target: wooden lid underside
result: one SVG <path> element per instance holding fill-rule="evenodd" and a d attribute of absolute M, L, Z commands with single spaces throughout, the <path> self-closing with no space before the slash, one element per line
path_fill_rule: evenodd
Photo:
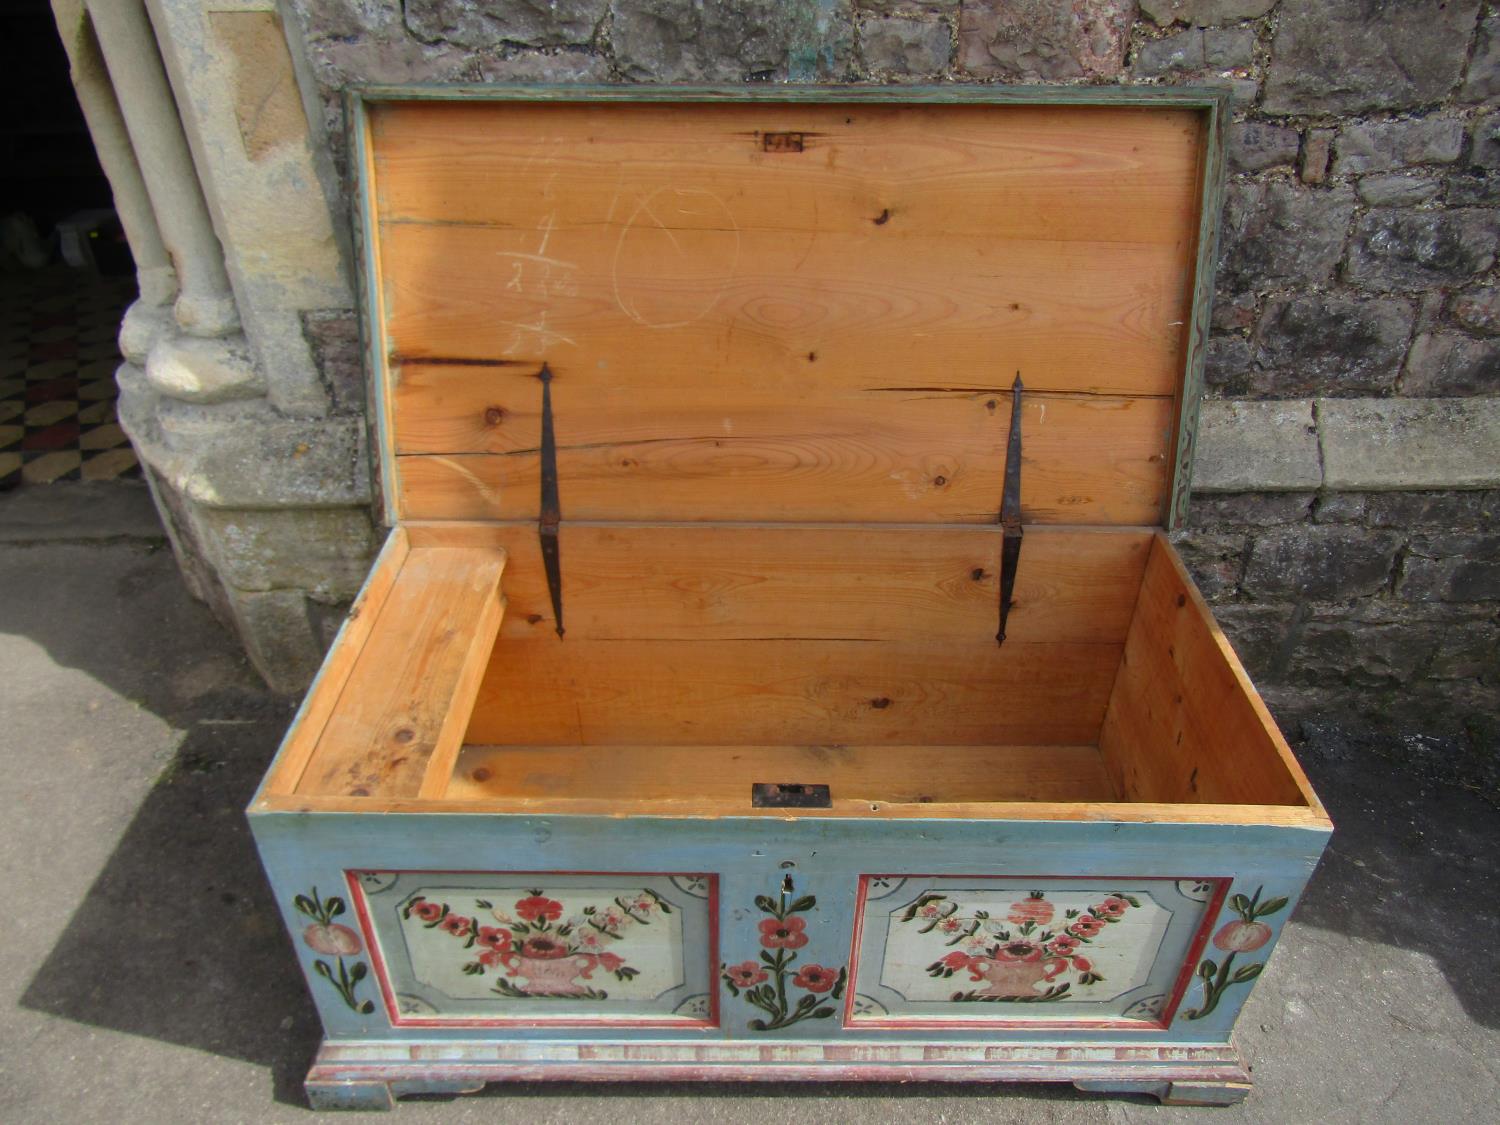
<path fill-rule="evenodd" d="M 1160 524 L 1171 488 L 1178 404 L 1187 363 L 1207 116 L 1196 108 L 1004 105 L 462 103 L 373 102 L 367 107 L 375 345 L 384 362 L 382 440 L 395 519 L 527 520 L 539 516 L 541 365 L 550 368 L 562 513 L 565 519 L 994 523 L 1000 506 L 1012 377 L 1025 380 L 1023 506 L 1027 523 Z"/>

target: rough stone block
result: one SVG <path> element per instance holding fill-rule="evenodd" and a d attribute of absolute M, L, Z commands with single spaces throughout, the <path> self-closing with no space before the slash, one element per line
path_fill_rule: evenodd
<path fill-rule="evenodd" d="M 1203 45 L 1205 63 L 1211 69 L 1222 70 L 1247 67 L 1253 64 L 1257 35 L 1251 28 L 1210 29 L 1204 32 Z"/>
<path fill-rule="evenodd" d="M 1343 250 L 1347 230 L 1355 209 L 1354 191 L 1347 186 L 1317 191 L 1302 189 L 1289 182 L 1235 182 L 1227 193 L 1224 221 L 1221 280 L 1232 292 L 1287 284 L 1320 283 L 1329 280 Z"/>
<path fill-rule="evenodd" d="M 1258 370 L 1255 366 L 1253 348 L 1248 340 L 1238 335 L 1210 337 L 1205 353 L 1204 376 L 1206 387 L 1219 396 L 1236 397 L 1248 394 Z"/>
<path fill-rule="evenodd" d="M 856 7 L 863 12 L 881 15 L 947 14 L 957 11 L 960 6 L 960 0 L 856 0 Z"/>
<path fill-rule="evenodd" d="M 1244 563 L 1247 538 L 1245 534 L 1185 532 L 1174 535 L 1173 542 L 1205 598 L 1211 601 L 1218 601 L 1233 595 L 1237 588 Z"/>
<path fill-rule="evenodd" d="M 1209 26 L 1263 17 L 1274 7 L 1277 0 L 1141 0 L 1141 12 L 1159 26 L 1166 26 L 1174 22 L 1183 22 L 1198 26 Z"/>
<path fill-rule="evenodd" d="M 1282 524 L 1307 522 L 1315 495 L 1308 492 L 1267 492 L 1216 494 L 1194 492 L 1188 521 L 1194 528 L 1210 528 L 1228 526 L 1240 526 L 1258 528 Z"/>
<path fill-rule="evenodd" d="M 1466 102 L 1490 102 L 1500 99 L 1500 14 L 1489 14 L 1480 23 L 1464 82 L 1459 93 L 1459 99 Z"/>
<path fill-rule="evenodd" d="M 1500 113 L 1486 113 L 1476 118 L 1472 130 L 1473 141 L 1471 163 L 1477 167 L 1494 169 L 1500 166 Z"/>
<path fill-rule="evenodd" d="M 1331 160 L 1332 149 L 1336 133 L 1331 129 L 1312 129 L 1307 132 L 1299 165 L 1299 177 L 1305 183 L 1312 185 L 1322 184 L 1326 179 Z"/>
<path fill-rule="evenodd" d="M 1468 399 L 1330 399 L 1318 401 L 1319 433 L 1323 454 L 1325 486 L 1330 489 L 1351 490 L 1486 488 L 1500 486 L 1500 399 L 1472 398 Z"/>
<path fill-rule="evenodd" d="M 946 23 L 894 17 L 866 20 L 860 31 L 860 40 L 865 64 L 873 74 L 900 79 L 930 77 L 941 72 L 949 65 L 952 46 L 950 31 Z"/>
<path fill-rule="evenodd" d="M 1500 393 L 1500 341 L 1476 339 L 1456 332 L 1437 332 L 1420 335 L 1413 341 L 1401 385 L 1402 394 L 1418 396 L 1482 395 Z"/>
<path fill-rule="evenodd" d="M 1259 325 L 1256 359 L 1261 366 L 1274 372 L 1274 376 L 1260 376 L 1264 384 L 1282 394 L 1358 394 L 1390 391 L 1399 375 L 1415 313 L 1409 302 L 1393 299 L 1361 299 L 1323 294 L 1310 294 L 1270 301 Z"/>
<path fill-rule="evenodd" d="M 337 98 L 337 89 L 356 82 L 399 84 L 436 83 L 462 80 L 473 75 L 474 63 L 472 51 L 460 45 L 447 42 L 431 45 L 419 42 L 402 32 L 389 35 L 370 35 L 352 38 L 328 37 L 309 37 L 307 41 L 308 58 L 320 83 L 333 92 L 331 104 L 324 104 L 329 137 L 340 138 L 342 117 Z"/>
<path fill-rule="evenodd" d="M 148 381 L 160 393 L 182 401 L 202 403 L 217 403 L 264 396 L 268 385 L 252 359 L 246 340 L 242 336 L 214 339 L 168 335 L 158 339 L 147 359 L 145 370 Z"/>
<path fill-rule="evenodd" d="M 786 76 L 795 68 L 798 79 L 815 76 L 831 79 L 843 77 L 852 51 L 852 9 L 849 0 L 840 0 L 829 7 L 784 4 L 773 0 L 735 0 L 731 3 L 704 4 L 690 0 L 615 0 L 610 34 L 618 68 L 628 78 L 639 81 L 739 81 L 747 78 Z M 828 27 L 816 27 L 819 19 L 827 19 Z"/>
<path fill-rule="evenodd" d="M 1413 538 L 1398 585 L 1398 593 L 1404 598 L 1414 601 L 1472 602 L 1500 600 L 1500 534 L 1447 534 Z M 1491 644 L 1500 653 L 1500 630 L 1491 633 Z"/>
<path fill-rule="evenodd" d="M 193 514 L 199 542 L 211 558 L 222 581 L 243 592 L 262 592 L 277 589 L 297 589 L 325 599 L 350 599 L 357 593 L 367 574 L 375 549 L 375 536 L 367 509 L 234 510 L 199 508 Z"/>
<path fill-rule="evenodd" d="M 366 379 L 357 317 L 352 309 L 311 310 L 303 314 L 303 330 L 321 377 L 328 389 L 336 410 L 341 413 L 360 413 L 366 409 Z"/>
<path fill-rule="evenodd" d="M 1371 526 L 1404 528 L 1482 529 L 1500 526 L 1500 494 L 1482 490 L 1466 491 L 1419 491 L 1370 493 L 1366 507 L 1366 519 Z"/>
<path fill-rule="evenodd" d="M 1450 207 L 1479 207 L 1500 205 L 1500 175 L 1492 172 L 1456 173 L 1447 177 L 1445 184 L 1445 202 Z"/>
<path fill-rule="evenodd" d="M 1284 660 L 1296 607 L 1289 605 L 1269 605 L 1219 604 L 1214 606 L 1214 614 L 1231 645 L 1252 679 L 1258 680 L 1275 676 Z"/>
<path fill-rule="evenodd" d="M 1389 209 L 1369 212 L 1358 221 L 1344 266 L 1346 279 L 1373 290 L 1408 290 L 1460 283 L 1488 270 L 1495 262 L 1497 241 L 1500 237 L 1500 215 L 1478 209 L 1440 212 L 1418 212 Z"/>
<path fill-rule="evenodd" d="M 1213 329 L 1217 331 L 1230 331 L 1247 329 L 1253 326 L 1258 318 L 1258 302 L 1253 294 L 1239 293 L 1241 294 L 1216 294 L 1214 300 L 1211 321 Z"/>
<path fill-rule="evenodd" d="M 1174 74 L 1193 73 L 1204 69 L 1206 65 L 1203 30 L 1189 29 L 1163 38 L 1145 41 L 1141 46 L 1132 65 L 1132 72 L 1139 78 L 1151 78 Z"/>
<path fill-rule="evenodd" d="M 1490 335 L 1500 334 L 1500 288 L 1486 287 L 1467 291 L 1454 295 L 1451 304 L 1451 314 L 1456 322 L 1468 329 Z"/>
<path fill-rule="evenodd" d="M 1366 176 L 1357 181 L 1356 190 L 1362 203 L 1375 207 L 1409 207 L 1432 201 L 1442 193 L 1444 185 L 1436 180 L 1398 173 Z"/>
<path fill-rule="evenodd" d="M 1340 524 L 1363 523 L 1368 505 L 1368 495 L 1363 493 L 1325 493 L 1319 495 L 1312 508 L 1313 522 L 1320 524 Z"/>
<path fill-rule="evenodd" d="M 1241 587 L 1255 599 L 1273 600 L 1289 596 L 1324 601 L 1368 596 L 1387 588 L 1396 554 L 1403 540 L 1397 533 L 1339 525 L 1311 525 L 1270 529 L 1253 537 Z"/>
<path fill-rule="evenodd" d="M 494 47 L 506 43 L 537 47 L 590 43 L 609 8 L 609 0 L 508 0 L 504 3 L 481 0 L 403 0 L 406 25 L 417 39 L 429 42 L 443 40 L 469 47 Z"/>
<path fill-rule="evenodd" d="M 1264 102 L 1265 111 L 1277 114 L 1354 113 L 1377 109 L 1398 109 L 1436 103 L 1448 95 L 1460 78 L 1478 10 L 1478 0 L 1403 0 L 1399 3 L 1371 3 L 1367 0 L 1284 0 L 1280 8 Z"/>
<path fill-rule="evenodd" d="M 1442 635 L 1442 627 L 1411 621 L 1361 621 L 1339 611 L 1309 621 L 1300 631 L 1285 672 L 1287 681 L 1311 686 L 1348 687 L 1358 690 L 1405 688 L 1418 678 L 1438 650 Z"/>
<path fill-rule="evenodd" d="M 1014 80 L 1054 80 L 1088 77 L 1113 77 L 1121 71 L 1135 9 L 1134 0 L 1078 0 L 1064 5 L 1048 0 L 978 0 L 961 6 L 958 29 L 959 66 L 973 75 Z"/>
<path fill-rule="evenodd" d="M 1239 122 L 1231 125 L 1228 132 L 1228 163 L 1233 172 L 1255 172 L 1280 165 L 1290 165 L 1296 160 L 1299 150 L 1300 136 L 1296 129 L 1259 122 Z"/>
<path fill-rule="evenodd" d="M 244 592 L 225 586 L 230 614 L 252 663 L 273 691 L 289 694 L 303 691 L 317 673 L 324 653 L 323 641 L 309 612 L 308 599 L 301 591 L 279 590 L 264 592 Z"/>
<path fill-rule="evenodd" d="M 1341 130 L 1336 141 L 1334 174 L 1342 175 L 1389 171 L 1412 165 L 1455 162 L 1459 157 L 1464 142 L 1465 123 L 1457 118 L 1430 117 L 1416 120 L 1353 124 Z"/>
<path fill-rule="evenodd" d="M 1493 616 L 1485 615 L 1462 621 L 1449 622 L 1443 630 L 1437 651 L 1425 671 L 1426 676 L 1435 680 L 1487 680 L 1489 698 L 1493 699 L 1495 684 L 1500 681 L 1500 644 L 1496 643 L 1497 625 Z M 1495 715 L 1491 704 L 1489 715 Z"/>
<path fill-rule="evenodd" d="M 523 50 L 498 58 L 485 58 L 479 62 L 479 74 L 484 81 L 502 83 L 604 83 L 610 80 L 609 65 L 604 57 L 590 52 L 572 51 L 553 53 L 531 50 Z"/>
<path fill-rule="evenodd" d="M 1193 488 L 1203 492 L 1242 492 L 1310 490 L 1320 488 L 1322 477 L 1311 402 L 1305 401 L 1206 401 L 1202 405 L 1197 435 Z"/>

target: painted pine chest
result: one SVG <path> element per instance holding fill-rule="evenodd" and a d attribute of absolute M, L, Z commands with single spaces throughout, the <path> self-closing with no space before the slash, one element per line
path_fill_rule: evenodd
<path fill-rule="evenodd" d="M 350 100 L 374 437 L 389 539 L 249 812 L 260 850 L 327 1034 L 307 1083 L 315 1105 L 383 1106 L 407 1091 L 467 1091 L 502 1080 L 668 1078 L 1061 1081 L 1188 1102 L 1230 1103 L 1249 1088 L 1230 1030 L 1326 842 L 1331 824 L 1167 538 L 1187 499 L 1222 167 L 1223 98 L 1196 90 L 774 89 L 377 90 Z"/>

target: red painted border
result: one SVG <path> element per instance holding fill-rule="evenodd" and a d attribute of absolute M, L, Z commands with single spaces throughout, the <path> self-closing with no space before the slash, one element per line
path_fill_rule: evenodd
<path fill-rule="evenodd" d="M 1229 877 L 1198 877 L 1090 875 L 988 875 L 894 873 L 860 875 L 853 924 L 842 1026 L 847 1030 L 935 1030 L 988 1028 L 1000 1030 L 1062 1030 L 1075 1029 L 1158 1032 L 1168 1030 L 1183 999 L 1233 879 Z M 964 1019 L 862 1018 L 853 1015 L 860 950 L 870 880 L 877 878 L 925 879 L 988 881 L 1034 880 L 1039 881 L 1175 882 L 1188 880 L 1217 883 L 1217 889 L 1205 905 L 1203 919 L 1188 946 L 1187 953 L 1161 1017 L 1155 1021 L 1113 1019 L 1029 1020 L 969 1018 Z"/>
<path fill-rule="evenodd" d="M 534 871 L 452 870 L 374 868 L 370 869 L 346 869 L 344 873 L 391 1026 L 425 1028 L 546 1028 L 589 1027 L 712 1030 L 720 1028 L 720 990 L 716 976 L 719 959 L 719 876 L 705 872 L 561 871 L 541 872 Z M 366 902 L 364 891 L 356 876 L 370 873 L 430 875 L 493 875 L 509 877 L 524 876 L 568 876 L 626 878 L 705 878 L 708 882 L 708 991 L 710 1011 L 707 1019 L 636 1019 L 613 1017 L 563 1016 L 543 1019 L 466 1017 L 447 1019 L 403 1016 L 399 1011 L 382 950 Z"/>

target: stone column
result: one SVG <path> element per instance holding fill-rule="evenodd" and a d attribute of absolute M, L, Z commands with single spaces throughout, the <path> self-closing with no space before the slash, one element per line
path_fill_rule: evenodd
<path fill-rule="evenodd" d="M 148 17 L 142 0 L 94 0 L 88 8 L 147 191 L 161 237 L 176 269 L 179 291 L 175 307 L 178 326 L 191 335 L 213 337 L 236 331 L 239 320 L 220 245 L 209 216 Z"/>

